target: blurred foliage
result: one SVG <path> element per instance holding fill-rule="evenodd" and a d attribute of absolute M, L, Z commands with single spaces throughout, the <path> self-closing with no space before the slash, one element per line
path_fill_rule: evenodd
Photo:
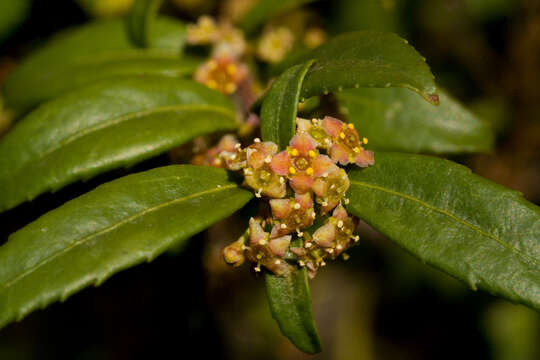
<path fill-rule="evenodd" d="M 6 38 L 10 36 L 17 27 L 24 21 L 28 14 L 30 9 L 31 1 L 29 0 L 2 0 L 0 3 L 0 43 L 2 43 Z"/>
<path fill-rule="evenodd" d="M 82 8 L 92 16 L 100 18 L 118 16 L 126 14 L 129 10 L 134 1 L 135 0 L 75 0 Z"/>

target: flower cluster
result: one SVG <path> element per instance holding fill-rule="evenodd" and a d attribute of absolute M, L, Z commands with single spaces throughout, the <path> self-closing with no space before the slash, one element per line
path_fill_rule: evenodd
<path fill-rule="evenodd" d="M 243 172 L 245 185 L 253 189 L 256 197 L 269 199 L 261 217 L 251 219 L 248 229 L 244 235 L 223 250 L 225 262 L 235 266 L 242 264 L 246 259 L 253 263 L 255 271 L 261 271 L 261 266 L 278 275 L 286 275 L 294 268 L 293 263 L 306 267 L 310 276 L 314 276 L 318 268 L 326 264 L 325 260 L 336 258 L 359 239 L 353 234 L 358 220 L 348 215 L 342 204 L 347 204 L 349 200 L 345 196 L 350 184 L 347 174 L 339 165 L 353 163 L 362 168 L 374 164 L 373 153 L 364 149 L 367 139 L 360 139 L 354 126 L 331 117 L 310 120 L 297 118 L 297 132 L 286 149 L 279 152 L 276 144 L 255 139 L 254 143 L 244 148 L 232 135 L 225 136 L 217 146 L 198 158 L 199 163 Z M 318 214 L 322 221 L 315 222 Z"/>
<path fill-rule="evenodd" d="M 233 27 L 230 23 L 224 22 L 216 23 L 210 16 L 201 16 L 196 24 L 189 24 L 187 30 L 187 42 L 191 45 L 211 45 L 212 49 L 210 58 L 199 66 L 195 72 L 194 79 L 210 88 L 217 90 L 227 95 L 235 93 L 245 83 L 250 83 L 249 69 L 247 65 L 240 60 L 245 53 L 247 48 L 247 44 L 242 31 Z"/>

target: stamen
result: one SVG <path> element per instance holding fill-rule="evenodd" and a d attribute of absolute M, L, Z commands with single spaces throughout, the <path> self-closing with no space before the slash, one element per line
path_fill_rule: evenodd
<path fill-rule="evenodd" d="M 337 227 L 340 228 L 342 228 L 344 224 L 342 220 L 339 220 L 337 223 Z"/>
<path fill-rule="evenodd" d="M 297 156 L 299 154 L 298 150 L 293 148 L 290 152 L 291 155 L 293 156 Z"/>
<path fill-rule="evenodd" d="M 348 125 L 349 130 L 350 129 L 354 129 L 354 124 L 350 123 Z"/>
<path fill-rule="evenodd" d="M 312 243 L 310 242 L 306 242 L 305 245 L 306 248 L 310 248 L 312 245 Z"/>
<path fill-rule="evenodd" d="M 368 139 L 365 137 L 364 136 L 362 140 L 364 144 L 368 144 Z"/>
<path fill-rule="evenodd" d="M 280 226 L 281 229 L 286 229 L 287 227 L 288 226 L 284 223 L 283 222 Z"/>
<path fill-rule="evenodd" d="M 261 142 L 260 138 L 255 138 L 254 141 L 256 143 L 260 143 Z"/>
<path fill-rule="evenodd" d="M 346 136 L 344 132 L 341 132 L 339 135 L 339 136 L 341 139 L 345 139 Z"/>
<path fill-rule="evenodd" d="M 315 158 L 316 156 L 316 155 L 315 151 L 311 150 L 310 151 L 309 149 L 308 154 L 311 158 Z"/>
<path fill-rule="evenodd" d="M 315 174 L 314 173 L 314 172 L 313 168 L 310 167 L 306 169 L 306 174 L 311 175 Z"/>
<path fill-rule="evenodd" d="M 289 173 L 293 175 L 296 173 L 296 169 L 294 167 L 290 167 L 289 169 Z"/>
<path fill-rule="evenodd" d="M 282 262 L 278 259 L 276 259 L 274 263 L 277 265 L 278 265 Z"/>
<path fill-rule="evenodd" d="M 297 210 L 300 209 L 301 205 L 299 203 L 295 203 L 293 206 L 293 208 Z"/>
<path fill-rule="evenodd" d="M 265 163 L 271 163 L 272 159 L 271 155 L 269 155 L 265 158 L 264 162 L 265 160 Z"/>

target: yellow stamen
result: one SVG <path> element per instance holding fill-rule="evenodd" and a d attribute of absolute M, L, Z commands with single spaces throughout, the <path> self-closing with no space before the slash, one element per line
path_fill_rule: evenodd
<path fill-rule="evenodd" d="M 357 147 L 353 148 L 353 150 L 355 153 L 359 153 L 360 151 L 361 150 Z"/>
<path fill-rule="evenodd" d="M 289 169 L 289 173 L 293 175 L 296 173 L 296 169 L 294 167 L 290 167 Z"/>
<path fill-rule="evenodd" d="M 310 167 L 306 169 L 306 173 L 309 175 L 313 175 L 314 171 L 313 168 Z"/>
<path fill-rule="evenodd" d="M 341 139 L 345 139 L 345 133 L 343 132 L 342 131 L 339 135 L 339 136 Z"/>
<path fill-rule="evenodd" d="M 354 124 L 350 123 L 348 125 L 349 130 L 350 129 L 354 129 Z"/>
<path fill-rule="evenodd" d="M 368 139 L 365 137 L 364 136 L 362 140 L 364 144 L 367 144 L 368 143 Z"/>
<path fill-rule="evenodd" d="M 309 149 L 308 154 L 311 158 L 315 158 L 316 156 L 316 155 L 315 151 L 311 150 L 310 151 Z"/>
<path fill-rule="evenodd" d="M 297 149 L 292 149 L 290 153 L 292 156 L 297 156 L 299 153 Z"/>

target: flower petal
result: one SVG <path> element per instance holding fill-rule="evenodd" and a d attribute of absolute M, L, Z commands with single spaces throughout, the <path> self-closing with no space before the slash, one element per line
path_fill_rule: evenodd
<path fill-rule="evenodd" d="M 298 117 L 296 118 L 297 128 L 297 132 L 301 133 L 302 132 L 308 132 L 309 130 L 312 126 L 312 124 L 310 120 L 304 119 Z"/>
<path fill-rule="evenodd" d="M 317 178 L 314 182 L 312 186 L 312 189 L 317 196 L 318 197 L 326 197 L 328 193 L 328 185 L 327 181 L 322 178 Z"/>
<path fill-rule="evenodd" d="M 302 208 L 307 209 L 313 207 L 313 200 L 311 194 L 308 192 L 304 193 L 306 194 L 295 194 L 295 199 L 297 203 L 299 203 Z"/>
<path fill-rule="evenodd" d="M 258 150 L 253 148 L 249 148 L 246 150 L 247 156 L 247 162 L 248 166 L 253 168 L 254 169 L 258 169 L 265 165 L 265 154 Z"/>
<path fill-rule="evenodd" d="M 314 172 L 314 176 L 316 177 L 320 177 L 324 175 L 325 174 L 329 174 L 335 171 L 339 170 L 339 169 L 330 158 L 326 155 L 319 155 L 313 162 L 312 160 L 312 165 Z"/>
<path fill-rule="evenodd" d="M 270 165 L 271 169 L 277 174 L 282 176 L 286 176 L 288 174 L 288 170 L 290 166 L 290 159 L 289 154 L 285 151 L 283 151 L 273 156 Z"/>
<path fill-rule="evenodd" d="M 251 218 L 249 222 L 250 238 L 250 244 L 252 245 L 256 245 L 260 244 L 260 241 L 266 241 L 266 238 L 267 234 L 263 229 L 258 221 L 257 221 L 253 218 Z"/>
<path fill-rule="evenodd" d="M 331 247 L 333 242 L 336 237 L 336 230 L 334 224 L 327 223 L 315 231 L 313 235 L 313 241 L 320 246 L 325 247 Z"/>
<path fill-rule="evenodd" d="M 302 194 L 310 190 L 312 186 L 314 181 L 312 177 L 306 174 L 298 174 L 293 176 L 290 180 L 290 185 L 295 192 L 298 193 Z"/>
<path fill-rule="evenodd" d="M 342 165 L 347 165 L 349 162 L 349 150 L 345 145 L 336 143 L 332 146 L 331 151 L 331 158 L 334 162 L 338 162 Z"/>
<path fill-rule="evenodd" d="M 315 150 L 317 143 L 309 134 L 305 133 L 301 133 L 296 135 L 292 138 L 290 142 L 290 146 L 294 149 L 298 150 L 299 153 L 304 156 L 307 156 L 310 150 Z"/>
<path fill-rule="evenodd" d="M 333 212 L 332 216 L 339 220 L 345 220 L 348 216 L 348 215 L 344 207 L 341 204 L 337 206 Z"/>
<path fill-rule="evenodd" d="M 283 219 L 289 216 L 292 210 L 291 203 L 289 199 L 273 199 L 269 201 L 272 212 L 273 217 L 277 219 Z"/>
<path fill-rule="evenodd" d="M 277 256 L 282 257 L 285 255 L 289 247 L 292 237 L 291 235 L 287 235 L 280 237 L 276 238 L 269 241 L 269 247 L 272 253 Z"/>
<path fill-rule="evenodd" d="M 374 155 L 372 151 L 365 150 L 361 150 L 359 154 L 354 158 L 354 161 L 356 165 L 363 168 L 374 164 Z"/>
<path fill-rule="evenodd" d="M 329 136 L 333 137 L 337 137 L 339 134 L 343 129 L 343 127 L 344 123 L 340 120 L 333 117 L 327 116 L 325 116 L 323 120 L 323 127 Z"/>

